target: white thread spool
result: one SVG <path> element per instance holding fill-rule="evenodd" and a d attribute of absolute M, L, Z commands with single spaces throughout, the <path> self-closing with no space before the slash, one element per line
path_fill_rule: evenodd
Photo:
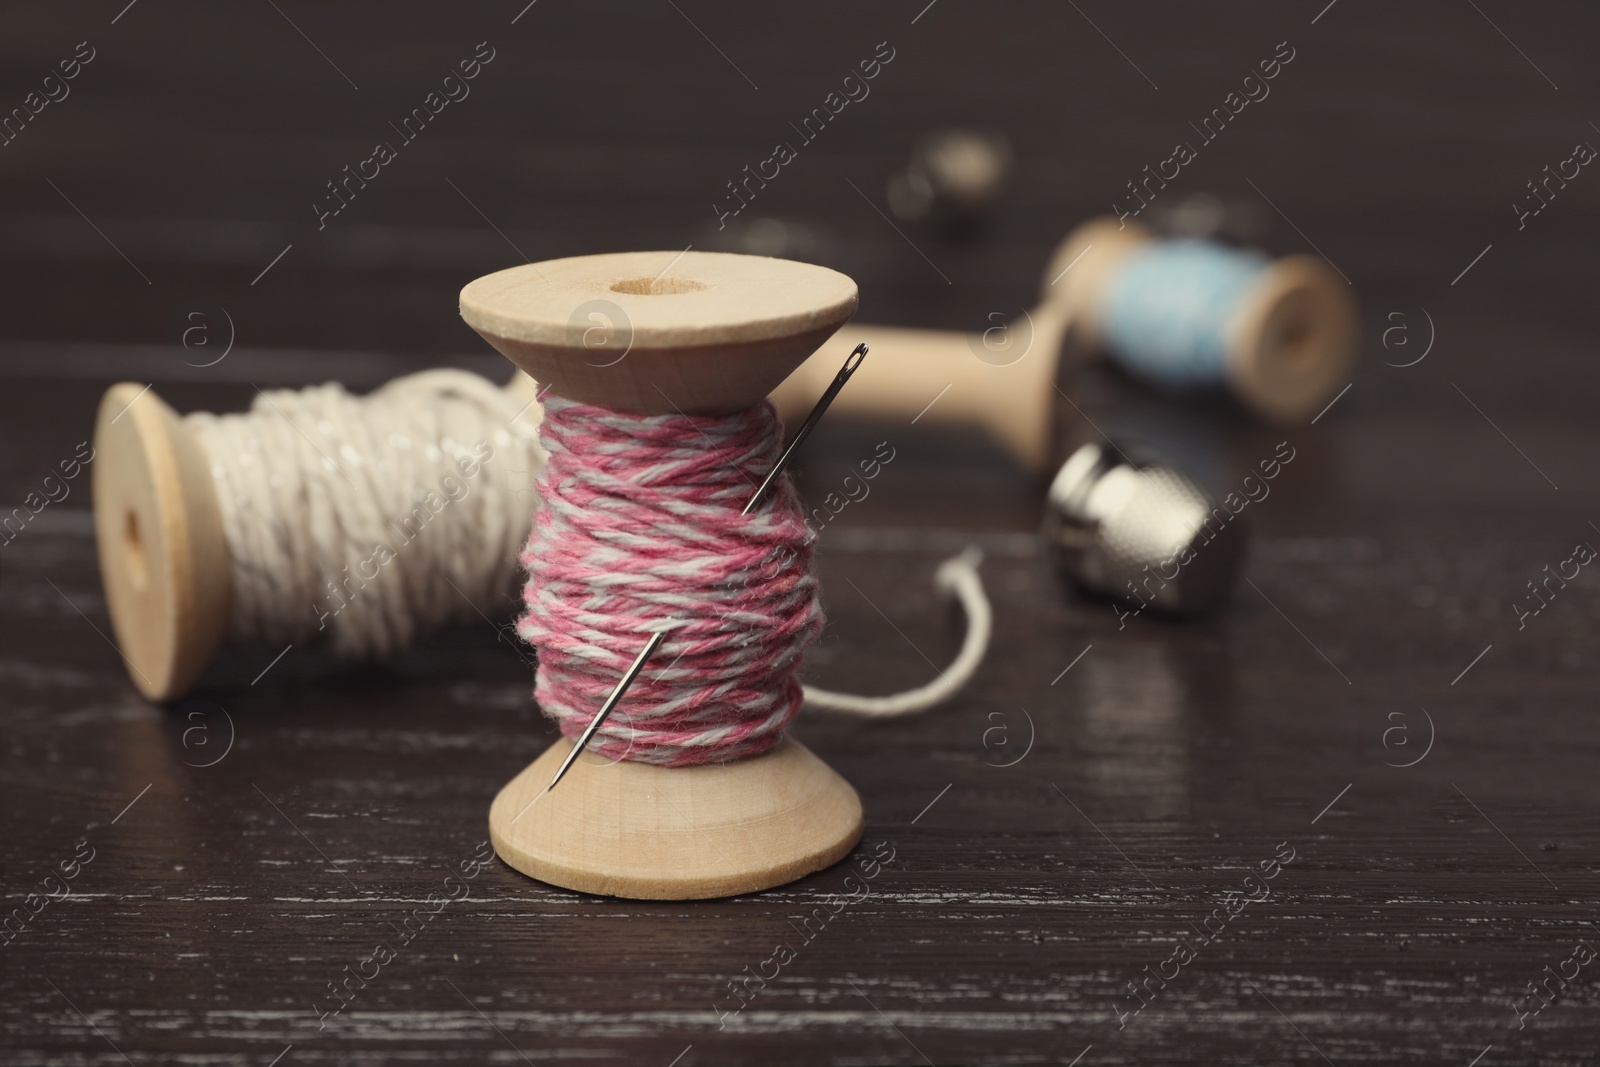
<path fill-rule="evenodd" d="M 102 400 L 96 425 L 93 494 L 99 562 L 115 636 L 136 688 L 152 701 L 176 699 L 191 687 L 225 637 L 296 641 L 330 629 L 336 650 L 355 655 L 390 653 L 435 626 L 488 605 L 509 584 L 532 504 L 530 488 L 541 457 L 534 435 L 539 415 L 531 380 L 520 374 L 504 389 L 463 371 L 432 371 L 399 379 L 366 398 L 352 398 L 336 386 L 264 396 L 250 414 L 179 416 L 148 387 L 126 382 L 111 386 Z M 410 539 L 404 518 L 416 516 L 416 494 L 452 492 L 441 484 L 473 441 L 441 438 L 483 437 L 494 457 L 471 477 L 483 482 L 471 508 L 466 495 L 414 522 Z M 388 545 L 395 573 L 350 578 L 345 567 L 375 560 L 378 543 Z M 285 405 L 308 425 L 292 422 Z"/>

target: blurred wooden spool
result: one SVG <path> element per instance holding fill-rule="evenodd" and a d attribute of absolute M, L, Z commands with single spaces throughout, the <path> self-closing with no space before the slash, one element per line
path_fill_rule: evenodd
<path fill-rule="evenodd" d="M 884 421 L 900 419 L 981 429 L 999 443 L 1021 464 L 1040 473 L 1050 473 L 1062 457 L 1057 407 L 1067 401 L 1056 382 L 1062 350 L 1070 331 L 1075 347 L 1090 353 L 1103 352 L 1100 311 L 1109 285 L 1127 254 L 1154 237 L 1146 227 L 1106 217 L 1083 223 L 1058 246 L 1043 275 L 1039 304 L 1020 318 L 982 333 L 861 326 L 852 327 L 848 341 L 829 342 L 772 394 L 787 422 L 802 416 L 855 342 L 866 341 L 872 352 L 831 409 L 839 415 Z M 1303 255 L 1273 261 L 1237 311 L 1228 346 L 1227 381 L 1240 400 L 1269 423 L 1296 424 L 1312 418 L 1347 374 L 1354 357 L 1355 311 L 1344 284 L 1319 260 Z"/>
<path fill-rule="evenodd" d="M 583 256 L 515 267 L 477 279 L 460 292 L 460 313 L 492 346 L 552 392 L 585 403 L 637 413 L 728 414 L 754 406 L 831 336 L 857 309 L 857 287 L 848 277 L 824 268 L 757 256 L 671 251 Z M 552 884 L 591 893 L 645 899 L 696 899 L 740 894 L 780 885 L 835 863 L 852 850 L 864 827 L 856 790 L 798 742 L 789 737 L 770 753 L 729 763 L 677 768 L 581 756 L 556 789 L 546 789 L 572 743 L 562 738 L 506 786 L 490 807 L 491 840 L 502 859 L 522 872 Z"/>
<path fill-rule="evenodd" d="M 136 689 L 150 701 L 168 701 L 183 696 L 194 684 L 228 635 L 233 594 L 232 557 L 223 525 L 209 459 L 190 427 L 151 387 L 125 381 L 111 386 L 102 398 L 95 425 L 92 494 L 99 566 L 116 643 Z M 515 395 L 533 401 L 534 383 L 519 372 L 505 388 Z"/>
<path fill-rule="evenodd" d="M 113 385 L 101 400 L 94 434 L 93 505 L 100 570 L 115 639 L 135 686 L 147 699 L 158 701 L 173 699 L 188 690 L 222 642 L 228 629 L 232 595 L 231 560 L 208 458 L 178 415 L 150 388 L 127 382 Z"/>

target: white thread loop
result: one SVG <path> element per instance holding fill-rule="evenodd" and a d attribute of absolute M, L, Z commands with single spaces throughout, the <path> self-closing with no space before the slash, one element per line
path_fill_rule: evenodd
<path fill-rule="evenodd" d="M 918 688 L 887 696 L 875 697 L 829 691 L 810 686 L 803 687 L 805 701 L 809 707 L 869 717 L 892 717 L 926 710 L 953 697 L 973 676 L 985 655 L 992 635 L 992 608 L 986 596 L 978 568 L 983 555 L 975 545 L 941 563 L 935 575 L 935 585 L 943 593 L 957 596 L 966 616 L 967 628 L 961 649 L 949 666 L 932 681 Z"/>

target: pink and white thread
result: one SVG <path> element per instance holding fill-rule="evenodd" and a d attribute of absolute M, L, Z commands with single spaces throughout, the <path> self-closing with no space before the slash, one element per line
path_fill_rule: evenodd
<path fill-rule="evenodd" d="M 770 402 L 730 416 L 640 415 L 621 413 L 548 394 L 540 436 L 549 458 L 538 479 L 541 505 L 521 561 L 528 575 L 518 633 L 539 650 L 536 689 L 540 705 L 570 739 L 579 736 L 653 632 L 669 634 L 592 743 L 602 756 L 674 766 L 719 762 L 761 754 L 776 745 L 803 703 L 861 714 L 893 715 L 928 707 L 954 693 L 974 673 L 987 645 L 991 622 L 972 552 L 944 564 L 938 584 L 960 596 L 970 621 L 962 650 L 941 677 L 918 690 L 886 697 L 860 697 L 804 688 L 797 677 L 805 650 L 824 625 L 812 555 L 816 540 L 787 476 L 750 516 L 739 512 L 780 455 L 783 428 Z"/>

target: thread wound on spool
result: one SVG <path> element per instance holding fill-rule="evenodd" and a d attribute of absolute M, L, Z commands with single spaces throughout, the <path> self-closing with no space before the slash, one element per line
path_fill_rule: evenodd
<path fill-rule="evenodd" d="M 1129 252 L 1109 283 L 1102 312 L 1102 329 L 1106 346 L 1121 365 L 1156 382 L 1175 387 L 1219 386 L 1226 380 L 1231 325 L 1247 291 L 1261 278 L 1269 263 L 1267 257 L 1208 242 L 1181 239 L 1149 242 Z"/>
<path fill-rule="evenodd" d="M 749 517 L 739 512 L 781 453 L 782 426 L 770 401 L 730 416 L 630 415 L 550 395 L 539 435 L 549 458 L 538 482 L 542 503 L 521 561 L 528 575 L 518 633 L 540 651 L 535 694 L 568 738 L 577 738 L 654 631 L 670 628 L 667 639 L 597 735 L 593 745 L 602 756 L 677 767 L 757 756 L 775 746 L 804 699 L 797 674 L 804 651 L 824 624 L 812 558 L 815 539 L 787 476 Z"/>
<path fill-rule="evenodd" d="M 185 416 L 209 462 L 232 563 L 233 603 L 229 636 L 234 640 L 299 641 L 325 631 L 336 654 L 353 657 L 390 655 L 446 622 L 475 619 L 509 588 L 527 526 L 528 487 L 541 455 L 521 398 L 465 371 L 433 370 L 397 379 L 367 397 L 354 397 L 337 384 L 262 393 L 247 414 Z"/>

